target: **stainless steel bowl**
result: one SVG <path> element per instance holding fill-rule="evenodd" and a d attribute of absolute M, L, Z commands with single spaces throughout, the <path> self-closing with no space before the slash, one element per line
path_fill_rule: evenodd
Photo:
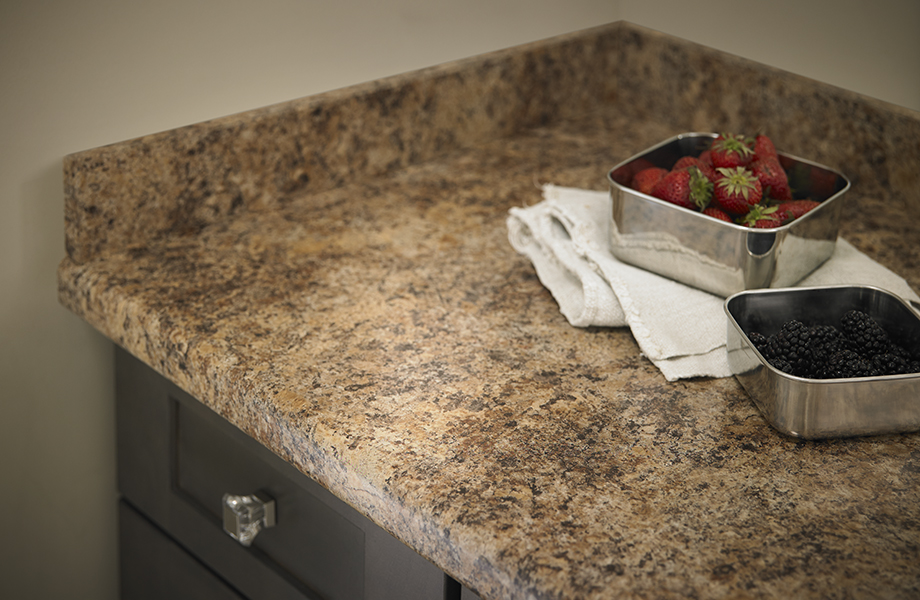
<path fill-rule="evenodd" d="M 728 318 L 727 345 L 729 367 L 770 424 L 781 432 L 791 436 L 812 439 L 920 431 L 920 373 L 841 379 L 812 379 L 797 377 L 773 368 L 748 337 L 753 331 L 769 336 L 778 331 L 787 320 L 796 319 L 807 324 L 837 325 L 841 316 L 851 309 L 862 310 L 878 322 L 899 345 L 920 350 L 920 316 L 902 299 L 886 291 L 870 286 L 829 286 L 819 287 L 742 291 L 728 298 L 723 305 Z"/>
<path fill-rule="evenodd" d="M 608 174 L 612 202 L 611 251 L 620 260 L 723 297 L 748 289 L 792 286 L 828 259 L 834 251 L 840 219 L 841 198 L 851 185 L 846 177 L 830 168 L 783 153 L 779 153 L 797 197 L 808 197 L 821 202 L 820 206 L 798 219 L 780 227 L 768 229 L 754 229 L 717 220 L 631 189 L 628 185 L 634 172 L 646 164 L 669 169 L 681 156 L 696 156 L 709 147 L 716 133 L 686 133 L 674 137 L 617 165 Z"/>

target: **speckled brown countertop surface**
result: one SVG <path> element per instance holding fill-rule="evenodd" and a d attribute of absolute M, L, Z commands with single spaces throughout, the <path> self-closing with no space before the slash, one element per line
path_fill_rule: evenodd
<path fill-rule="evenodd" d="M 68 254 L 59 271 L 61 303 L 486 598 L 837 597 L 917 597 L 920 593 L 920 434 L 811 442 L 784 437 L 770 428 L 735 379 L 665 381 L 624 329 L 577 329 L 569 326 L 525 259 L 510 249 L 505 224 L 508 208 L 540 201 L 539 182 L 605 190 L 605 172 L 616 162 L 679 131 L 744 127 L 770 113 L 771 102 L 831 105 L 821 125 L 788 113 L 780 118 L 803 126 L 777 136 L 779 147 L 856 174 L 842 235 L 920 290 L 920 223 L 898 216 L 917 207 L 907 164 L 917 164 L 917 115 L 702 49 L 622 23 L 589 32 L 394 80 L 296 105 L 273 108 L 79 154 L 67 159 Z M 407 142 L 408 130 L 378 120 L 403 108 L 384 101 L 395 91 L 437 104 L 416 82 L 434 77 L 474 86 L 464 74 L 507 68 L 525 78 L 555 77 L 558 52 L 586 57 L 596 50 L 619 69 L 596 99 L 554 116 L 529 104 L 530 116 L 512 124 L 513 100 L 492 101 L 480 123 L 474 109 L 450 113 L 454 137 Z M 634 96 L 670 86 L 670 78 L 649 77 L 674 59 L 674 47 L 688 66 L 725 61 L 768 82 L 754 115 L 728 113 L 724 105 L 696 105 L 683 122 L 656 116 L 653 100 L 638 106 Z M 346 144 L 320 152 L 298 149 L 303 160 L 284 162 L 263 147 L 243 165 L 246 149 L 221 150 L 224 138 L 251 144 L 256 132 L 333 114 L 345 115 L 328 136 L 347 135 L 350 109 L 362 126 L 387 130 L 388 145 Z M 881 178 L 852 162 L 853 148 L 872 144 Z M 809 127 L 846 142 L 804 153 Z M 870 115 L 866 126 L 833 122 L 841 110 Z M 711 75 L 684 66 L 684 78 L 710 81 Z M 643 85 L 627 85 L 648 64 Z M 284 136 L 270 142 L 286 158 Z M 514 78 L 482 76 L 500 87 Z M 130 219 L 148 224 L 133 231 L 124 222 Z M 468 93 L 457 101 L 483 106 Z"/>

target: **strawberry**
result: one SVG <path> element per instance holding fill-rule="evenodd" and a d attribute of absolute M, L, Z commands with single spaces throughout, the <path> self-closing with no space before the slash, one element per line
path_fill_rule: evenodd
<path fill-rule="evenodd" d="M 712 206 L 709 206 L 703 209 L 702 213 L 713 218 L 727 222 L 732 223 L 733 221 L 730 215 L 723 211 L 719 209 Z"/>
<path fill-rule="evenodd" d="M 742 135 L 724 134 L 719 134 L 712 143 L 710 150 L 710 154 L 713 166 L 716 168 L 733 168 L 747 165 L 754 159 L 754 152 L 750 146 L 748 139 Z"/>
<path fill-rule="evenodd" d="M 635 174 L 631 183 L 632 188 L 642 193 L 650 194 L 655 184 L 668 172 L 665 168 L 651 167 L 642 170 Z"/>
<path fill-rule="evenodd" d="M 638 158 L 630 163 L 629 166 L 631 168 L 633 173 L 636 173 L 647 168 L 651 168 L 656 166 L 652 162 L 645 158 Z"/>
<path fill-rule="evenodd" d="M 783 223 L 776 219 L 768 217 L 764 218 L 755 220 L 753 224 L 749 227 L 763 229 L 780 227 Z"/>
<path fill-rule="evenodd" d="M 705 150 L 697 157 L 701 162 L 710 166 L 713 166 L 711 158 L 711 150 Z"/>
<path fill-rule="evenodd" d="M 760 182 L 765 196 L 773 199 L 782 201 L 791 200 L 792 196 L 787 175 L 779 163 L 778 159 L 762 158 L 759 157 L 749 165 L 750 169 Z"/>
<path fill-rule="evenodd" d="M 651 195 L 666 201 L 688 209 L 697 211 L 707 206 L 712 196 L 712 184 L 699 169 L 692 167 L 686 169 L 672 170 L 659 180 L 652 190 Z"/>
<path fill-rule="evenodd" d="M 710 181 L 714 181 L 716 175 L 712 166 L 700 160 L 699 158 L 690 156 L 684 156 L 677 161 L 672 168 L 672 170 L 677 170 L 693 166 L 698 168 Z"/>
<path fill-rule="evenodd" d="M 698 158 L 691 156 L 687 155 L 680 158 L 673 165 L 671 170 L 677 170 L 691 166 L 696 166 L 698 162 Z"/>
<path fill-rule="evenodd" d="M 782 220 L 784 224 L 800 217 L 821 204 L 819 202 L 810 200 L 794 200 L 780 203 L 776 208 L 775 215 Z"/>
<path fill-rule="evenodd" d="M 627 182 L 638 173 L 645 169 L 657 167 L 657 166 L 647 159 L 643 158 L 640 158 L 633 161 L 627 165 L 626 169 L 628 169 L 625 174 L 630 177 Z"/>
<path fill-rule="evenodd" d="M 772 158 L 778 160 L 778 154 L 774 144 L 770 138 L 762 134 L 757 134 L 754 139 L 754 144 L 753 148 L 756 159 Z"/>
<path fill-rule="evenodd" d="M 721 168 L 716 169 L 718 175 L 713 187 L 713 195 L 712 200 L 715 206 L 724 210 L 729 213 L 738 215 L 747 214 L 753 205 L 757 205 L 762 197 L 762 187 L 760 182 L 750 171 L 743 167 Z"/>
<path fill-rule="evenodd" d="M 758 204 L 752 207 L 738 223 L 747 227 L 758 228 L 772 228 L 781 226 L 784 222 L 776 215 L 777 207 L 773 206 L 766 206 Z"/>
<path fill-rule="evenodd" d="M 635 174 L 647 168 L 656 166 L 646 158 L 638 158 L 615 170 L 611 174 L 612 179 L 621 185 L 630 186 Z"/>

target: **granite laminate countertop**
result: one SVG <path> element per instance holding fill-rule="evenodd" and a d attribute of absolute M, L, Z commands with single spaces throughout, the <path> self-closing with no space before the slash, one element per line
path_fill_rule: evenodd
<path fill-rule="evenodd" d="M 510 207 L 538 203 L 542 182 L 602 190 L 611 165 L 681 130 L 766 130 L 783 150 L 834 166 L 853 180 L 840 235 L 920 289 L 920 200 L 917 196 L 920 126 L 918 114 L 621 22 L 496 53 L 74 154 L 65 161 L 67 252 L 59 270 L 61 302 L 119 344 L 487 599 L 721 597 L 907 598 L 920 596 L 920 434 L 910 434 L 812 442 L 785 437 L 770 427 L 734 378 L 667 381 L 640 353 L 628 329 L 572 328 L 524 258 L 511 250 L 504 221 Z M 752 85 L 737 93 L 727 82 L 740 78 Z"/>

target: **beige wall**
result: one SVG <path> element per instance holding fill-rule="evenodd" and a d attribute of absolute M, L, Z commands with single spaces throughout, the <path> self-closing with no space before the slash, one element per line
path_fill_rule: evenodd
<path fill-rule="evenodd" d="M 865 11 L 862 2 L 775 1 L 771 23 L 791 32 L 792 42 L 778 44 L 745 33 L 717 34 L 709 23 L 733 27 L 757 13 L 754 3 L 619 0 L 484 0 L 466 1 L 396 0 L 386 3 L 363 0 L 314 1 L 302 0 L 162 0 L 155 2 L 88 0 L 81 2 L 3 0 L 0 4 L 0 306 L 0 513 L 0 598 L 115 598 L 117 594 L 111 345 L 55 302 L 55 267 L 63 256 L 61 158 L 67 153 L 603 23 L 622 18 L 920 110 L 920 5 L 912 0 L 872 2 L 883 10 Z M 713 9 L 731 5 L 732 16 L 713 17 Z M 845 12 L 829 15 L 829 7 L 846 6 Z"/>

